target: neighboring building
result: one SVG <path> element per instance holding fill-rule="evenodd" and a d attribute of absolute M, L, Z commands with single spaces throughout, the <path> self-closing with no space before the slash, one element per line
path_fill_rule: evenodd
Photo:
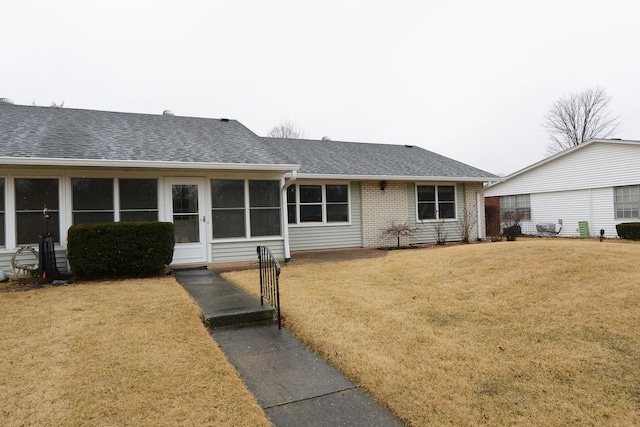
<path fill-rule="evenodd" d="M 74 224 L 94 222 L 152 220 L 173 222 L 177 233 L 173 264 L 230 262 L 256 259 L 255 246 L 267 244 L 278 258 L 290 258 L 290 251 L 350 247 L 376 247 L 394 244 L 382 238 L 382 231 L 392 223 L 407 222 L 421 228 L 410 243 L 433 241 L 432 225 L 440 219 L 446 223 L 449 241 L 459 240 L 458 224 L 466 209 L 481 226 L 473 229 L 473 238 L 484 238 L 483 183 L 497 178 L 493 175 L 423 149 L 411 146 L 261 138 L 235 120 L 179 117 L 172 114 L 154 115 L 0 104 L 0 266 L 7 269 L 10 258 L 20 246 L 36 246 L 38 237 L 49 229 L 55 238 L 59 269 L 66 270 L 67 229 Z M 45 221 L 41 212 L 46 205 L 51 217 Z"/>
<path fill-rule="evenodd" d="M 580 236 L 579 223 L 589 226 L 582 229 L 582 236 L 588 230 L 590 236 L 599 236 L 601 230 L 605 230 L 605 237 L 617 237 L 616 224 L 640 220 L 640 141 L 612 139 L 594 139 L 536 163 L 509 176 L 503 181 L 488 186 L 485 190 L 486 198 L 499 197 L 501 214 L 514 211 L 522 218 L 521 225 L 523 234 L 539 234 L 537 225 L 554 224 L 559 236 Z"/>

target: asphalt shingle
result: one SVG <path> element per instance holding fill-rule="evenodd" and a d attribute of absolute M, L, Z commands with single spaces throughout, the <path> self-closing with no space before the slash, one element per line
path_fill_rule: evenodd
<path fill-rule="evenodd" d="M 477 180 L 495 178 L 492 174 L 416 146 L 347 142 L 339 141 L 267 138 L 259 137 L 236 120 L 217 119 L 44 107 L 0 104 L 0 157 L 69 159 L 84 160 L 187 162 L 266 165 L 301 165 L 301 174 L 318 175 L 365 176 L 440 178 L 470 178 Z"/>
<path fill-rule="evenodd" d="M 288 163 L 301 165 L 299 173 L 304 174 L 327 174 L 361 176 L 428 177 L 477 178 L 490 178 L 495 176 L 489 173 L 463 163 L 416 146 L 349 142 L 326 140 L 312 140 L 269 138 L 262 138 L 265 144 L 275 151 L 280 153 L 280 157 Z"/>
<path fill-rule="evenodd" d="M 113 160 L 267 164 L 283 164 L 283 161 L 262 144 L 260 138 L 236 120 L 228 120 L 130 113 L 120 113 L 77 109 L 23 106 L 0 104 L 0 157 L 20 157 Z"/>

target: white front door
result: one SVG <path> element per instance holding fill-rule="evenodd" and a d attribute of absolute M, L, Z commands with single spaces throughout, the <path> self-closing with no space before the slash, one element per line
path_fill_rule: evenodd
<path fill-rule="evenodd" d="M 192 178 L 169 178 L 167 185 L 167 210 L 170 214 L 169 220 L 174 223 L 175 233 L 175 246 L 172 264 L 182 264 L 207 262 L 207 242 L 206 211 L 204 199 L 204 179 Z"/>

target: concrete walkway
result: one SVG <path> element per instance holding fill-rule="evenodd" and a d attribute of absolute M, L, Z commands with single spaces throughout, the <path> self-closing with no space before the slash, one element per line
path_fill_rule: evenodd
<path fill-rule="evenodd" d="M 340 372 L 327 363 L 284 329 L 279 330 L 276 325 L 247 322 L 238 314 L 244 310 L 253 311 L 261 306 L 258 299 L 246 293 L 209 270 L 177 270 L 176 277 L 200 307 L 206 319 L 215 319 L 219 313 L 230 313 L 243 324 L 212 329 L 211 336 L 219 344 L 229 361 L 235 366 L 246 385 L 275 426 L 402 426 L 403 424 L 388 411 L 375 403 Z M 209 320 L 207 324 L 216 324 L 215 320 Z"/>

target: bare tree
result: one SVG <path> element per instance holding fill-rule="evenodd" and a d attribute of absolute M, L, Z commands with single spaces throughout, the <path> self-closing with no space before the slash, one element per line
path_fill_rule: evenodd
<path fill-rule="evenodd" d="M 446 223 L 445 219 L 439 219 L 431 223 L 432 228 L 432 232 L 437 244 L 439 245 L 443 245 L 446 243 L 448 236 L 448 232 L 446 228 Z"/>
<path fill-rule="evenodd" d="M 477 218 L 474 211 L 475 209 L 475 204 L 473 204 L 472 209 L 467 209 L 465 206 L 462 216 L 458 222 L 457 227 L 460 234 L 461 241 L 466 244 L 470 243 L 471 237 L 471 233 L 472 229 L 476 226 L 477 222 Z"/>
<path fill-rule="evenodd" d="M 50 107 L 55 108 L 63 108 L 64 104 L 64 100 L 62 103 L 58 104 L 54 101 L 52 101 Z M 35 106 L 35 101 L 34 104 Z"/>
<path fill-rule="evenodd" d="M 615 132 L 619 124 L 619 118 L 610 115 L 607 110 L 612 98 L 600 87 L 593 89 L 587 89 L 580 92 L 572 93 L 568 96 L 557 100 L 546 115 L 543 124 L 549 135 L 551 141 L 547 146 L 547 155 L 553 155 L 594 138 L 606 138 Z"/>
<path fill-rule="evenodd" d="M 267 134 L 268 137 L 279 138 L 293 139 L 300 138 L 304 138 L 304 131 L 300 128 L 294 123 L 289 120 L 282 120 L 280 124 L 272 128 Z"/>
<path fill-rule="evenodd" d="M 386 237 L 392 237 L 397 239 L 397 248 L 400 248 L 401 240 L 402 237 L 410 237 L 419 231 L 419 228 L 410 227 L 407 222 L 400 224 L 395 224 L 395 221 L 392 221 L 392 224 L 387 229 L 383 230 L 382 235 Z"/>

